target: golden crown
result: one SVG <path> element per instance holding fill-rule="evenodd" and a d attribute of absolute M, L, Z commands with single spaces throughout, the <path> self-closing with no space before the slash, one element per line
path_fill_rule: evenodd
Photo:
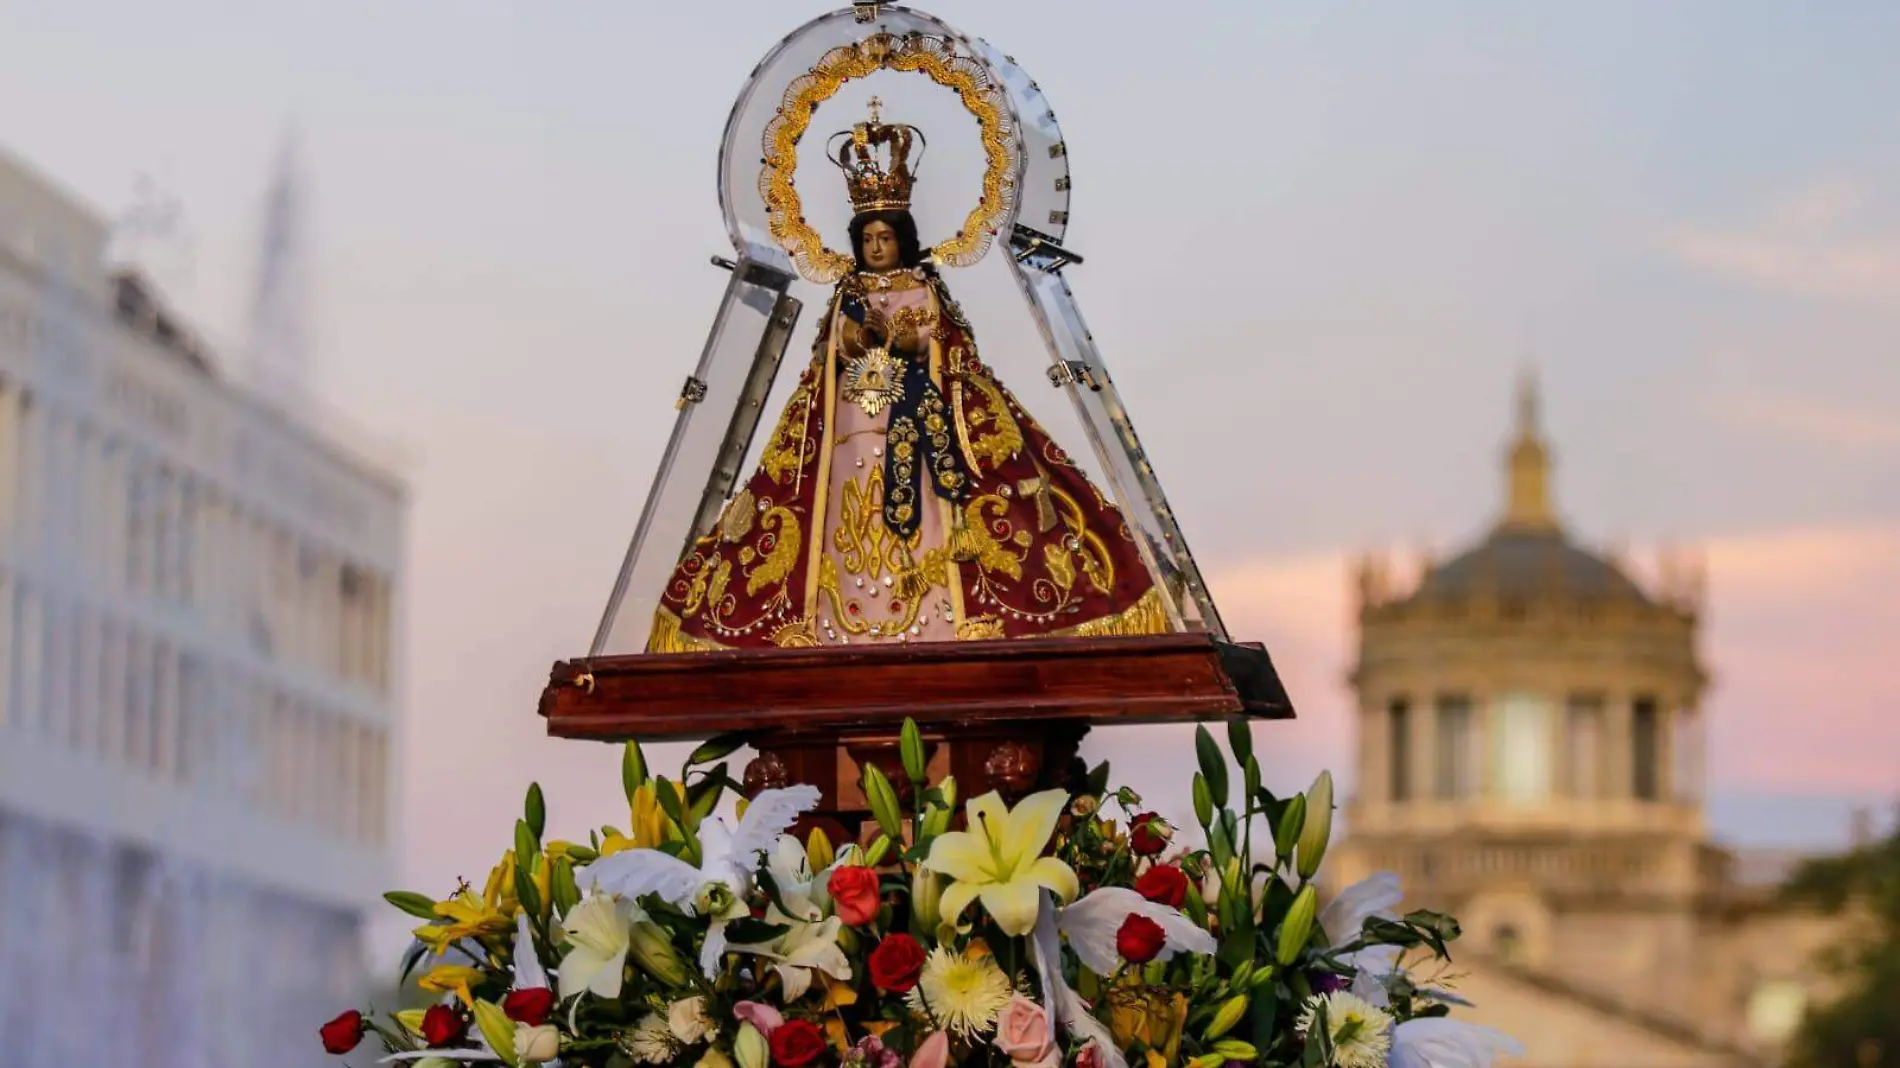
<path fill-rule="evenodd" d="M 886 124 L 881 121 L 882 101 L 874 96 L 870 102 L 870 119 L 833 136 L 835 162 L 844 173 L 851 200 L 856 214 L 887 210 L 909 210 L 918 162 L 927 143 L 921 130 L 905 124 Z M 914 145 L 920 149 L 916 161 L 910 157 Z"/>

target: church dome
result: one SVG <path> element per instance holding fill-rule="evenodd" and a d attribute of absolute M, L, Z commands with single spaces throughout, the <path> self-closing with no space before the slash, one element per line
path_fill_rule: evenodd
<path fill-rule="evenodd" d="M 1550 489 L 1550 454 L 1539 430 L 1535 384 L 1527 377 L 1520 386 L 1517 430 L 1507 454 L 1505 513 L 1485 541 L 1428 570 L 1417 588 L 1417 600 L 1442 601 L 1490 595 L 1509 600 L 1527 600 L 1544 597 L 1649 603 L 1649 599 L 1633 580 L 1611 562 L 1578 546 L 1565 534 L 1553 506 Z"/>
<path fill-rule="evenodd" d="M 1614 564 L 1571 543 L 1560 530 L 1515 529 L 1507 526 L 1496 530 L 1480 544 L 1431 569 L 1421 580 L 1416 596 L 1422 600 L 1450 600 L 1485 594 L 1515 599 L 1554 594 L 1581 599 L 1648 601 L 1638 586 Z"/>

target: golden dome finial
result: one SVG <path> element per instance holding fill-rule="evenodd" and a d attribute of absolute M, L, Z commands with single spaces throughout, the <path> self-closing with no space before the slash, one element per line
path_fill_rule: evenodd
<path fill-rule="evenodd" d="M 1506 510 L 1502 525 L 1509 528 L 1531 530 L 1551 530 L 1558 527 L 1550 493 L 1550 456 L 1539 427 L 1539 392 L 1535 372 L 1528 366 L 1519 373 L 1516 436 L 1508 452 Z"/>

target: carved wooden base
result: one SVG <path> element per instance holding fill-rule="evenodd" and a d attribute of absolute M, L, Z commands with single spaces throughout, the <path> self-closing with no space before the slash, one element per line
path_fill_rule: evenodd
<path fill-rule="evenodd" d="M 973 642 L 612 657 L 557 663 L 539 706 L 553 736 L 614 741 L 694 740 L 743 731 L 758 754 L 744 772 L 748 792 L 800 782 L 819 786 L 825 797 L 819 820 L 832 834 L 854 839 L 868 808 L 859 788 L 863 762 L 875 762 L 900 789 L 907 788 L 899 766 L 898 735 L 904 718 L 915 718 L 926 739 L 934 779 L 953 773 L 965 798 L 995 789 L 1012 799 L 1041 788 L 1063 785 L 1077 772 L 1076 751 L 1090 726 L 1192 721 L 1228 717 L 1291 718 L 1293 711 L 1264 647 L 1217 642 L 1205 635 Z"/>

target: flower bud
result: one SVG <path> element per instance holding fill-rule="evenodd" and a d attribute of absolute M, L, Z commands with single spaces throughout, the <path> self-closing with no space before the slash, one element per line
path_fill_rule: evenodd
<path fill-rule="evenodd" d="M 714 881 L 704 885 L 695 900 L 695 911 L 699 916 L 709 918 L 721 917 L 731 912 L 736 902 L 732 889 L 722 882 Z"/>
<path fill-rule="evenodd" d="M 911 892 L 911 913 L 915 931 L 924 936 L 934 932 L 940 921 L 940 903 L 944 888 L 944 876 L 919 863 L 914 869 Z"/>
<path fill-rule="evenodd" d="M 1250 1043 L 1237 1039 L 1226 1039 L 1215 1044 L 1214 1052 L 1229 1060 L 1250 1063 L 1258 1059 L 1258 1050 Z"/>
<path fill-rule="evenodd" d="M 1219 1009 L 1202 1036 L 1205 1041 L 1213 1041 L 1229 1031 L 1246 1015 L 1250 1002 L 1250 997 L 1246 994 L 1237 994 L 1227 1000 Z M 1253 1059 L 1250 1057 L 1230 1059 Z"/>
<path fill-rule="evenodd" d="M 915 783 L 925 782 L 927 775 L 927 763 L 925 747 L 918 727 L 913 719 L 905 718 L 901 734 L 901 759 L 906 776 Z"/>
<path fill-rule="evenodd" d="M 1307 805 L 1305 824 L 1298 838 L 1296 858 L 1298 872 L 1303 879 L 1311 879 L 1317 871 L 1328 846 L 1333 814 L 1333 782 L 1329 771 L 1321 771 L 1306 795 Z"/>
<path fill-rule="evenodd" d="M 666 986 L 673 987 L 685 986 L 689 979 L 684 963 L 663 929 L 651 921 L 641 921 L 632 925 L 629 937 L 629 952 L 642 970 Z"/>
<path fill-rule="evenodd" d="M 1221 1068 L 1227 1059 L 1218 1053 L 1209 1053 L 1189 1061 L 1184 1068 Z"/>
<path fill-rule="evenodd" d="M 1282 924 L 1276 950 L 1276 959 L 1281 966 L 1289 966 L 1297 959 L 1309 940 L 1314 926 L 1317 912 L 1316 890 L 1310 883 L 1302 887 L 1294 899 Z"/>
<path fill-rule="evenodd" d="M 716 1048 L 710 1048 L 695 1063 L 694 1068 L 734 1068 L 734 1061 Z"/>
<path fill-rule="evenodd" d="M 517 1028 L 514 1037 L 514 1051 L 519 1062 L 523 1064 L 538 1064 L 553 1060 L 560 1055 L 560 1032 L 554 1025 L 543 1024 L 535 1026 Z"/>
<path fill-rule="evenodd" d="M 1285 864 L 1293 859 L 1293 852 L 1306 820 L 1306 799 L 1304 795 L 1295 795 L 1287 804 L 1275 829 L 1274 845 L 1277 863 Z"/>
<path fill-rule="evenodd" d="M 742 1023 L 734 1042 L 734 1056 L 737 1061 L 738 1068 L 766 1068 L 769 1063 L 769 1044 L 763 1034 L 751 1023 Z"/>
<path fill-rule="evenodd" d="M 828 836 L 822 828 L 812 827 L 808 838 L 806 851 L 808 863 L 812 872 L 821 872 L 830 867 L 836 859 L 835 850 Z"/>

